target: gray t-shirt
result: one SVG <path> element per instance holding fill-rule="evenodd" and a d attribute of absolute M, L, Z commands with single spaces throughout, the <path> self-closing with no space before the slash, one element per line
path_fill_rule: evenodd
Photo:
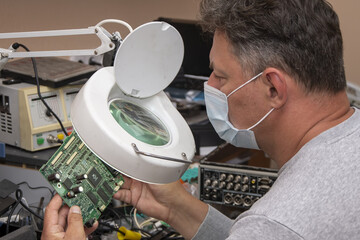
<path fill-rule="evenodd" d="M 310 141 L 280 169 L 278 178 L 268 193 L 259 200 L 247 211 L 242 214 L 233 222 L 210 206 L 207 216 L 193 239 L 232 239 L 330 239 L 339 240 L 360 239 L 360 110 L 356 109 L 354 113 L 350 118 L 338 125 L 322 133 Z"/>

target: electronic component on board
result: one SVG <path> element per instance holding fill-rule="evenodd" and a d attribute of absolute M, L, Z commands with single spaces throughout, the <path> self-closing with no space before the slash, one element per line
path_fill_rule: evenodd
<path fill-rule="evenodd" d="M 47 176 L 48 181 L 50 181 L 59 182 L 60 180 L 60 174 L 56 172 L 54 173 L 53 173 Z"/>
<path fill-rule="evenodd" d="M 102 161 L 85 146 L 74 130 L 71 135 L 65 139 L 62 145 L 48 162 L 40 170 L 40 171 L 63 199 L 65 203 L 69 206 L 77 205 L 81 208 L 84 224 L 89 226 L 98 219 L 102 212 L 111 201 L 113 194 L 120 188 L 124 181 L 121 174 L 114 176 L 114 172 L 109 170 Z"/>
<path fill-rule="evenodd" d="M 77 186 L 79 187 L 75 187 L 71 190 L 76 194 L 84 192 L 83 191 L 83 187 L 81 186 Z"/>

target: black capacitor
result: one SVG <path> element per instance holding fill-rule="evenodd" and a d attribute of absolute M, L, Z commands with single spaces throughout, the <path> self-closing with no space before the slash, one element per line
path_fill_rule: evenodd
<path fill-rule="evenodd" d="M 70 191 L 65 195 L 69 198 L 74 198 L 75 197 L 75 193 L 72 191 Z"/>
<path fill-rule="evenodd" d="M 76 176 L 76 179 L 80 181 L 81 180 L 87 179 L 88 178 L 87 174 L 83 174 Z"/>
<path fill-rule="evenodd" d="M 59 182 L 61 177 L 59 173 L 54 173 L 48 176 L 48 181 L 50 181 Z"/>
<path fill-rule="evenodd" d="M 83 187 L 81 186 L 77 186 L 79 187 L 75 187 L 71 190 L 76 194 L 83 192 Z"/>

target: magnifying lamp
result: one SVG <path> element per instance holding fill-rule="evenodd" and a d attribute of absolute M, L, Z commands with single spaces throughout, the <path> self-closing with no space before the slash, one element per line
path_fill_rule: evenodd
<path fill-rule="evenodd" d="M 13 33 L 0 33 L 0 39 L 33 37 L 96 34 L 101 41 L 101 45 L 94 49 L 28 52 L 17 52 L 13 49 L 0 49 L 0 70 L 10 58 L 27 57 L 95 55 L 113 51 L 120 44 L 115 57 L 114 66 L 101 68 L 84 85 L 73 101 L 70 115 L 74 130 L 45 165 L 39 170 L 61 197 L 68 206 L 78 205 L 82 209 L 85 226 L 91 227 L 110 203 L 113 195 L 124 183 L 123 175 L 145 182 L 162 184 L 176 181 L 183 175 L 194 156 L 195 144 L 192 134 L 188 125 L 163 91 L 171 82 L 179 71 L 184 53 L 184 46 L 180 35 L 175 28 L 165 22 L 153 22 L 142 25 L 134 30 L 127 23 L 117 20 L 105 20 L 95 26 L 84 29 Z M 118 33 L 110 34 L 101 25 L 107 22 L 117 22 L 128 27 L 130 33 L 123 41 Z M 109 167 L 118 171 L 112 171 Z"/>
<path fill-rule="evenodd" d="M 184 53 L 184 47 L 181 36 L 175 28 L 165 22 L 151 22 L 138 27 L 125 38 L 117 51 L 113 67 L 106 67 L 99 70 L 90 78 L 77 95 L 71 107 L 71 119 L 75 130 L 81 139 L 90 150 L 107 164 L 125 175 L 144 182 L 153 183 L 168 183 L 178 180 L 186 170 L 195 153 L 195 143 L 189 126 L 163 91 L 172 81 L 180 69 Z"/>
<path fill-rule="evenodd" d="M 0 70 L 10 58 L 29 57 L 96 55 L 111 51 L 116 48 L 114 42 L 120 40 L 117 34 L 112 35 L 101 26 L 109 21 L 119 23 L 127 27 L 131 33 L 121 42 L 117 51 L 113 67 L 106 67 L 99 70 L 90 78 L 77 95 L 71 107 L 71 120 L 76 133 L 88 148 L 105 163 L 123 174 L 138 180 L 151 183 L 168 183 L 178 180 L 190 164 L 195 152 L 195 143 L 190 128 L 163 91 L 172 81 L 180 69 L 184 53 L 184 47 L 181 36 L 175 28 L 164 22 L 155 22 L 147 23 L 133 30 L 125 21 L 108 19 L 101 22 L 95 26 L 84 29 L 78 29 L 47 31 L 11 33 L 0 33 L 0 39 L 19 38 L 65 36 L 72 35 L 95 34 L 101 41 L 101 45 L 94 49 L 27 52 L 17 52 L 12 49 L 6 49 L 0 48 Z"/>

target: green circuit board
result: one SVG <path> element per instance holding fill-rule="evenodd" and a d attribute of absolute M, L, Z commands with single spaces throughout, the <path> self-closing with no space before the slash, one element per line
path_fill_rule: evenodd
<path fill-rule="evenodd" d="M 106 208 L 111 201 L 113 194 L 118 191 L 124 182 L 122 175 L 117 171 L 108 166 L 100 159 L 84 144 L 74 130 L 71 135 L 66 138 L 63 143 L 47 163 L 42 166 L 40 170 L 41 173 L 53 187 L 63 200 L 69 207 L 76 205 L 81 208 L 83 219 L 85 226 L 90 227 L 99 218 L 101 214 Z"/>

